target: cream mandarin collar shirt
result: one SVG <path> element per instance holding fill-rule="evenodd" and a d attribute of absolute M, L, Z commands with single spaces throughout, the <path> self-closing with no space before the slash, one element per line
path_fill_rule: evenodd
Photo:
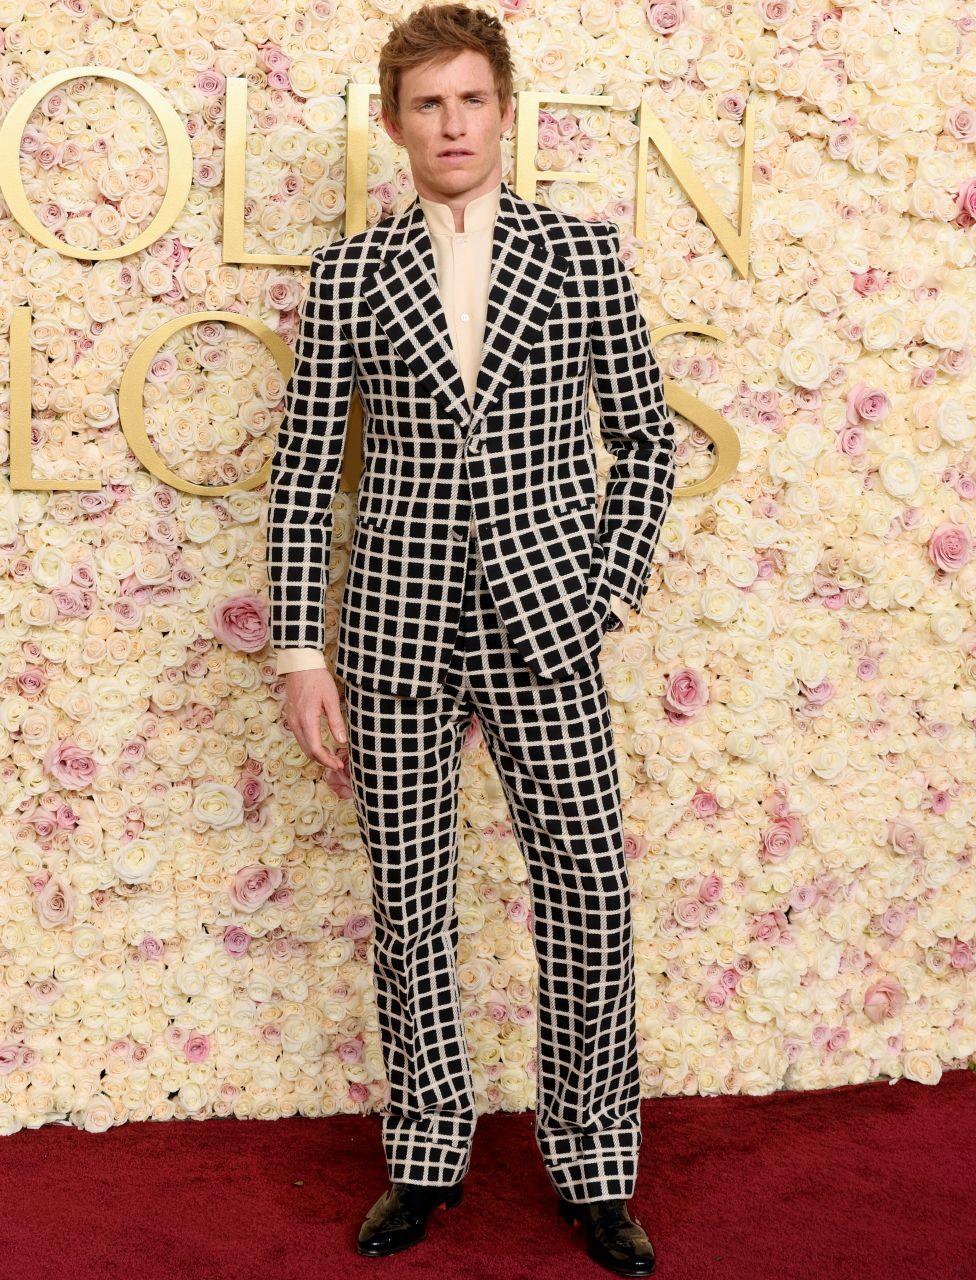
<path fill-rule="evenodd" d="M 493 231 L 502 187 L 500 181 L 494 188 L 471 200 L 463 208 L 463 230 L 456 230 L 454 215 L 449 205 L 418 196 L 432 241 L 439 291 L 469 405 L 473 405 L 486 319 Z M 326 666 L 325 654 L 316 649 L 288 649 L 277 653 L 277 673 Z M 630 606 L 614 595 L 610 600 L 615 612 L 626 621 Z M 471 531 L 475 531 L 475 520 L 472 514 Z"/>

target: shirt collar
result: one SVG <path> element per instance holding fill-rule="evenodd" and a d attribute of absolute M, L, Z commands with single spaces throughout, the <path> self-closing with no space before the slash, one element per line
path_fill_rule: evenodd
<path fill-rule="evenodd" d="M 465 205 L 463 215 L 464 233 L 483 231 L 491 228 L 496 216 L 500 199 L 501 181 L 494 188 L 471 200 Z M 461 234 L 455 229 L 453 212 L 448 204 L 431 200 L 418 195 L 419 200 L 428 223 L 428 229 L 432 234 L 447 235 Z"/>

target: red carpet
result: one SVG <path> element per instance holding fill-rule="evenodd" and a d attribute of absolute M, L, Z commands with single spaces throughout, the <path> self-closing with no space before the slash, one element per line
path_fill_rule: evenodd
<path fill-rule="evenodd" d="M 585 1280 L 610 1274 L 585 1257 L 582 1234 L 554 1215 L 554 1196 L 533 1141 L 533 1113 L 480 1116 L 464 1201 L 458 1208 L 433 1215 L 427 1241 L 396 1257 L 364 1260 L 354 1253 L 355 1234 L 366 1211 L 387 1185 L 377 1115 L 248 1122 L 229 1120 L 128 1124 L 96 1136 L 56 1124 L 0 1138 L 0 1238 L 4 1280 L 342 1280 L 346 1277 L 418 1277 L 433 1270 L 440 1280 Z M 975 1280 L 976 1270 L 976 1073 L 956 1070 L 932 1088 L 905 1081 L 752 1097 L 648 1099 L 643 1103 L 644 1141 L 637 1192 L 631 1205 L 659 1251 L 656 1276 L 679 1280 Z"/>

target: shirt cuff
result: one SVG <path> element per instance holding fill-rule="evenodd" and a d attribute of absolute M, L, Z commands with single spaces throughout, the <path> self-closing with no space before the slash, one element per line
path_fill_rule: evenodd
<path fill-rule="evenodd" d="M 321 668 L 326 666 L 325 655 L 317 649 L 297 648 L 278 652 L 276 656 L 277 662 L 277 674 L 281 675 L 294 671 Z"/>

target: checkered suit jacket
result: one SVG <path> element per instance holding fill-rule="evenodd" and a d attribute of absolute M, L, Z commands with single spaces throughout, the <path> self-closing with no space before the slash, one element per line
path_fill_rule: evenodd
<path fill-rule="evenodd" d="M 335 674 L 366 688 L 416 697 L 435 690 L 450 657 L 458 626 L 472 512 L 489 589 L 511 641 L 531 667 L 546 679 L 591 671 L 598 660 L 612 593 L 639 608 L 651 574 L 653 553 L 673 490 L 675 434 L 636 290 L 619 256 L 619 232 L 613 223 L 591 222 L 521 198 L 503 180 L 494 230 L 484 343 L 473 406 L 469 405 L 439 294 L 433 249 L 419 198 L 399 215 L 313 251 L 309 286 L 270 479 L 267 544 L 272 638 L 275 648 L 325 648 L 323 596 L 328 580 L 333 501 L 340 477 L 346 427 L 354 386 L 363 405 L 363 461 L 347 578 L 340 608 Z M 589 407 L 590 386 L 595 390 L 603 442 L 614 456 L 598 521 L 596 464 Z"/>

